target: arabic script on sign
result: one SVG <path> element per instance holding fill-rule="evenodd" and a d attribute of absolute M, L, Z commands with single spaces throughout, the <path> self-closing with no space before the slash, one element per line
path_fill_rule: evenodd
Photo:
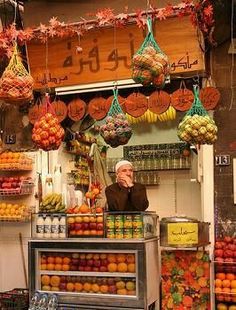
<path fill-rule="evenodd" d="M 168 243 L 168 244 L 175 245 L 182 245 L 197 244 L 198 242 L 198 224 L 196 223 L 169 223 L 167 227 Z"/>

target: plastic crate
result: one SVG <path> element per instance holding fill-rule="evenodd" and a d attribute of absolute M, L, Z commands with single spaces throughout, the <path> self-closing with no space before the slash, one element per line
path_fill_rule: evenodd
<path fill-rule="evenodd" d="M 0 309 L 3 310 L 13 309 L 22 310 L 27 310 L 29 306 L 29 293 L 28 289 L 15 288 L 15 289 L 8 291 L 4 292 L 0 292 Z"/>

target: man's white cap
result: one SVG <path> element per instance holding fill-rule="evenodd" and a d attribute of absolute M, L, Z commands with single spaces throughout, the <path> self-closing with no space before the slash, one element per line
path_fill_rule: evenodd
<path fill-rule="evenodd" d="M 115 166 L 115 172 L 117 172 L 119 168 L 125 165 L 131 165 L 129 166 L 133 167 L 132 163 L 130 161 L 126 160 L 122 160 L 118 162 L 117 162 Z"/>

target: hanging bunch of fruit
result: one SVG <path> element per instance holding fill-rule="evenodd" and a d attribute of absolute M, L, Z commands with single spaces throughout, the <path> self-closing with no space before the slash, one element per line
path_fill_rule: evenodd
<path fill-rule="evenodd" d="M 194 145 L 197 144 L 213 144 L 217 139 L 217 127 L 213 119 L 209 116 L 207 112 L 204 108 L 199 98 L 199 87 L 196 85 L 194 85 L 194 101 L 192 106 L 178 126 L 178 135 L 181 140 L 189 143 Z"/>
<path fill-rule="evenodd" d="M 169 74 L 170 68 L 168 58 L 161 50 L 154 38 L 152 30 L 152 21 L 150 17 L 147 19 L 148 33 L 143 43 L 140 48 L 137 52 L 133 57 L 132 68 L 132 78 L 136 83 L 140 83 L 145 86 L 152 84 L 157 87 L 160 88 L 164 87 L 166 78 Z"/>
<path fill-rule="evenodd" d="M 60 124 L 54 112 L 50 102 L 49 97 L 47 94 L 45 97 L 45 103 L 43 109 L 43 116 L 41 116 L 39 120 L 35 122 L 32 133 L 32 139 L 36 146 L 44 150 L 45 151 L 54 150 L 58 149 L 61 144 L 62 140 L 64 136 L 64 130 Z"/>
<path fill-rule="evenodd" d="M 132 128 L 131 128 L 127 119 L 120 106 L 118 99 L 118 90 L 116 88 L 113 90 L 114 96 L 114 98 L 104 124 L 100 127 L 100 133 L 106 143 L 110 145 L 112 147 L 117 147 L 117 146 L 126 144 L 129 140 L 132 134 Z"/>
<path fill-rule="evenodd" d="M 24 66 L 20 57 L 18 49 L 16 44 L 15 44 L 13 53 L 9 63 L 2 76 L 0 80 L 0 99 L 6 102 L 11 103 L 20 103 L 31 100 L 33 97 L 33 83 L 34 83 L 33 79 Z"/>

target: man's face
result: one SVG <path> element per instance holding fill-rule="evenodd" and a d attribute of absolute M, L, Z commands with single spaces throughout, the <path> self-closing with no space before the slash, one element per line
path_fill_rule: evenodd
<path fill-rule="evenodd" d="M 117 176 L 128 176 L 132 181 L 133 179 L 133 169 L 131 165 L 127 164 L 126 165 L 122 165 L 118 170 L 117 172 Z"/>

